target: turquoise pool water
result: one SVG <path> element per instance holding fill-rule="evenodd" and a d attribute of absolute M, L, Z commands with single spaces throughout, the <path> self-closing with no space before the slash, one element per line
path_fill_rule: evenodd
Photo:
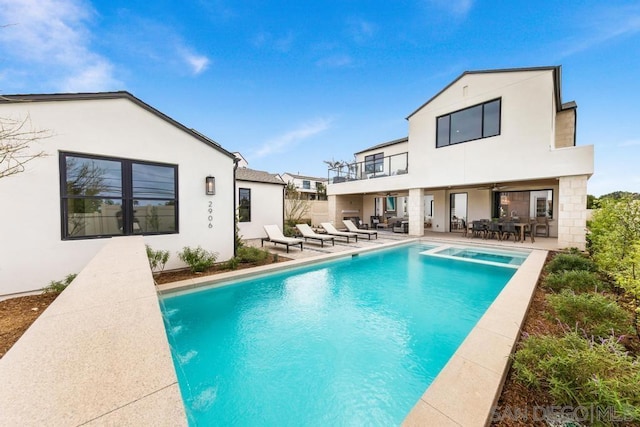
<path fill-rule="evenodd" d="M 463 340 L 514 273 L 514 269 L 420 255 L 428 246 L 415 244 L 247 280 L 226 286 L 162 298 L 164 317 L 181 390 L 191 425 L 399 425 Z"/>
<path fill-rule="evenodd" d="M 492 249 L 482 248 L 454 247 L 445 247 L 441 249 L 437 246 L 433 248 L 429 248 L 422 253 L 423 255 L 458 259 L 471 262 L 475 262 L 517 269 L 527 258 L 529 251 L 504 251 Z"/>

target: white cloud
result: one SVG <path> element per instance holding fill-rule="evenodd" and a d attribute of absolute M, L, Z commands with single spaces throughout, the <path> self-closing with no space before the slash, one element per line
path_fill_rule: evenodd
<path fill-rule="evenodd" d="M 636 5 L 619 7 L 613 7 L 607 3 L 603 9 L 595 10 L 589 9 L 589 16 L 583 17 L 578 16 L 579 24 L 583 26 L 577 37 L 569 39 L 564 43 L 570 45 L 562 50 L 561 57 L 567 56 L 590 49 L 611 40 L 618 38 L 632 35 L 636 33 L 640 32 L 640 6 Z"/>
<path fill-rule="evenodd" d="M 210 61 L 206 56 L 195 54 L 185 52 L 183 55 L 185 60 L 192 70 L 193 74 L 197 75 L 203 72 L 209 67 Z"/>
<path fill-rule="evenodd" d="M 427 0 L 432 4 L 451 13 L 456 15 L 463 16 L 467 14 L 471 9 L 475 0 Z"/>
<path fill-rule="evenodd" d="M 355 20 L 351 20 L 349 23 L 349 31 L 356 42 L 361 43 L 366 41 L 372 38 L 375 34 L 377 30 L 377 26 L 370 22 L 360 19 Z"/>
<path fill-rule="evenodd" d="M 82 0 L 0 0 L 0 21 L 6 26 L 0 30 L 0 46 L 4 52 L 3 56 L 11 58 L 11 63 L 15 69 L 7 72 L 12 75 L 47 82 L 54 90 L 77 91 L 96 91 L 114 89 L 122 84 L 113 77 L 113 66 L 108 60 L 91 49 L 90 42 L 92 37 L 89 24 L 95 13 L 89 4 Z"/>
<path fill-rule="evenodd" d="M 276 153 L 281 152 L 290 147 L 304 140 L 314 136 L 330 128 L 332 120 L 330 119 L 319 118 L 309 122 L 301 124 L 296 128 L 283 134 L 266 141 L 259 149 L 257 149 L 254 155 L 257 158 L 261 158 Z"/>
<path fill-rule="evenodd" d="M 96 63 L 79 68 L 76 72 L 61 83 L 61 90 L 67 92 L 91 92 L 109 89 L 113 89 L 111 82 L 115 82 L 112 77 L 113 69 L 112 65 L 106 61 L 97 60 Z"/>

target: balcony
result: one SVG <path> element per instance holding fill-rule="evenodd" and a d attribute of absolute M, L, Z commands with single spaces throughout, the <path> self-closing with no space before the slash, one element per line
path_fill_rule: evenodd
<path fill-rule="evenodd" d="M 344 182 L 355 181 L 377 178 L 408 174 L 408 152 L 401 153 L 372 160 L 350 163 L 344 163 L 336 167 L 328 168 L 328 177 L 330 185 Z"/>

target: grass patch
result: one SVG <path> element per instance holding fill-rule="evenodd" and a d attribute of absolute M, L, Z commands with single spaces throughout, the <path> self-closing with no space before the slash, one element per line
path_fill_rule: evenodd
<path fill-rule="evenodd" d="M 529 387 L 546 390 L 558 405 L 594 406 L 600 408 L 613 408 L 617 415 L 629 420 L 640 421 L 640 361 L 628 355 L 624 348 L 612 338 L 604 340 L 600 343 L 586 339 L 573 332 L 559 338 L 551 336 L 532 336 L 523 341 L 521 348 L 514 356 L 513 369 L 517 380 Z"/>
<path fill-rule="evenodd" d="M 575 327 L 585 332 L 588 336 L 605 337 L 612 335 L 618 336 L 633 333 L 630 314 L 609 297 L 598 294 L 584 293 L 578 294 L 566 289 L 559 294 L 546 296 L 555 317 L 563 323 L 572 328 Z"/>
<path fill-rule="evenodd" d="M 546 275 L 543 281 L 543 286 L 555 292 L 559 292 L 565 289 L 569 289 L 575 292 L 597 291 L 609 288 L 594 272 L 585 270 L 564 270 Z"/>
<path fill-rule="evenodd" d="M 555 273 L 563 271 L 575 270 L 579 270 L 595 272 L 597 268 L 594 262 L 590 259 L 582 255 L 573 253 L 562 253 L 557 255 L 546 265 L 545 270 L 549 273 Z"/>

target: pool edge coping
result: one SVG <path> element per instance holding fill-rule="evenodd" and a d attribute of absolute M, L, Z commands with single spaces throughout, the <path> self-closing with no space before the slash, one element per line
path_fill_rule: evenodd
<path fill-rule="evenodd" d="M 260 266 L 242 270 L 238 270 L 168 283 L 156 286 L 157 291 L 161 296 L 189 291 L 201 288 L 212 288 L 226 285 L 229 282 L 233 282 L 244 279 L 252 278 L 290 268 L 294 268 L 321 263 L 337 259 L 349 257 L 360 254 L 409 244 L 417 242 L 421 240 L 420 238 L 416 238 L 399 241 L 384 243 L 379 246 L 362 248 L 355 248 L 340 252 L 319 255 L 307 258 L 297 259 Z"/>
<path fill-rule="evenodd" d="M 462 343 L 442 370 L 414 406 L 403 422 L 403 426 L 437 425 L 444 426 L 482 426 L 490 424 L 492 412 L 500 396 L 510 364 L 510 358 L 521 332 L 521 328 L 524 321 L 534 293 L 539 276 L 549 251 L 533 249 L 530 254 Z"/>

